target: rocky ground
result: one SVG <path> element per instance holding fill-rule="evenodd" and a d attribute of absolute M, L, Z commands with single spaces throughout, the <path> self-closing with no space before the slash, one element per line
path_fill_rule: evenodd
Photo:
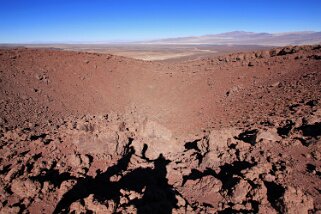
<path fill-rule="evenodd" d="M 140 61 L 110 55 L 78 53 L 43 49 L 4 49 L 0 51 L 1 112 L 0 125 L 0 213 L 321 213 L 321 98 L 321 46 L 300 46 L 245 53 L 237 53 L 214 58 L 207 58 L 190 62 L 165 63 Z"/>

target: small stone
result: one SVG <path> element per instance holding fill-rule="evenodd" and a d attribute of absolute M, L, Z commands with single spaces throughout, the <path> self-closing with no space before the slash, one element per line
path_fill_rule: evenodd
<path fill-rule="evenodd" d="M 81 161 L 83 165 L 83 167 L 88 168 L 90 167 L 90 159 L 88 155 L 81 155 Z"/>
<path fill-rule="evenodd" d="M 185 199 L 178 195 L 176 195 L 177 202 L 177 206 L 179 207 L 183 207 L 187 204 L 186 203 Z"/>
<path fill-rule="evenodd" d="M 79 167 L 81 164 L 81 160 L 79 156 L 80 155 L 73 154 L 71 155 L 70 155 L 68 160 L 70 164 L 71 165 L 75 167 Z"/>
<path fill-rule="evenodd" d="M 13 180 L 11 187 L 11 191 L 22 198 L 29 197 L 33 197 L 39 192 L 40 188 L 40 184 L 36 182 L 32 182 L 31 180 L 27 180 L 15 179 L 17 180 Z"/>
<path fill-rule="evenodd" d="M 112 202 L 108 203 L 108 207 L 104 204 L 99 203 L 98 201 L 94 200 L 94 195 L 92 194 L 90 195 L 84 199 L 85 203 L 85 207 L 90 210 L 94 211 L 96 213 L 110 213 L 114 212 L 114 210 L 115 204 Z"/>
<path fill-rule="evenodd" d="M 73 213 L 87 213 L 86 210 L 86 208 L 78 201 L 74 202 L 70 205 L 70 212 Z"/>
<path fill-rule="evenodd" d="M 305 157 L 309 159 L 311 158 L 311 156 L 308 152 L 306 155 L 305 153 Z"/>
<path fill-rule="evenodd" d="M 266 174 L 264 177 L 264 180 L 270 182 L 275 181 L 275 176 L 270 174 Z"/>
<path fill-rule="evenodd" d="M 279 80 L 278 82 L 274 82 L 276 83 L 271 84 L 271 87 L 276 87 L 280 85 L 280 84 Z"/>
<path fill-rule="evenodd" d="M 275 128 L 268 128 L 270 129 L 263 130 L 259 130 L 258 135 L 257 133 L 257 138 L 258 142 L 260 140 L 266 140 L 274 142 L 279 141 L 282 139 L 279 135 L 278 136 L 277 129 Z"/>
<path fill-rule="evenodd" d="M 250 67 L 254 66 L 254 63 L 253 62 L 249 62 L 248 65 Z"/>
<path fill-rule="evenodd" d="M 237 186 L 235 188 L 233 192 L 232 199 L 234 202 L 239 203 L 246 200 L 246 196 L 249 191 L 250 191 L 251 187 L 251 186 L 247 181 L 243 180 L 241 180 Z"/>
<path fill-rule="evenodd" d="M 36 74 L 35 76 L 37 80 L 42 80 L 43 79 L 43 75 L 39 74 Z"/>
<path fill-rule="evenodd" d="M 128 203 L 128 199 L 125 197 L 121 197 L 119 203 L 121 204 L 119 205 L 126 204 Z"/>
<path fill-rule="evenodd" d="M 142 198 L 142 194 L 140 194 L 134 191 L 130 191 L 128 197 L 130 201 L 135 200 L 133 199 L 138 199 Z"/>
<path fill-rule="evenodd" d="M 7 214 L 15 214 L 20 213 L 20 208 L 15 206 L 16 207 L 3 207 L 0 211 L 0 213 Z"/>
<path fill-rule="evenodd" d="M 321 153 L 318 151 L 314 151 L 310 154 L 312 154 L 312 157 L 316 160 L 320 160 L 321 158 Z"/>
<path fill-rule="evenodd" d="M 28 125 L 29 128 L 32 129 L 35 127 L 35 124 L 29 122 Z"/>
<path fill-rule="evenodd" d="M 313 199 L 311 196 L 307 195 L 304 194 L 300 189 L 296 189 L 292 187 L 287 187 L 287 188 L 283 197 L 285 207 L 285 213 L 311 213 L 314 208 Z"/>
<path fill-rule="evenodd" d="M 229 96 L 240 91 L 241 87 L 237 85 L 238 86 L 233 86 L 231 89 L 226 92 L 226 96 Z"/>

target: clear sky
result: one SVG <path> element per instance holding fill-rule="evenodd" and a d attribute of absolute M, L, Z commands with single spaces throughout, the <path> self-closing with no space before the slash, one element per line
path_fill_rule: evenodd
<path fill-rule="evenodd" d="M 171 37 L 211 34 L 239 30 L 255 32 L 267 32 L 310 31 L 321 31 L 321 0 L 217 0 L 131 0 L 10 0 L 0 0 L 0 43 L 58 42 L 130 41 Z"/>

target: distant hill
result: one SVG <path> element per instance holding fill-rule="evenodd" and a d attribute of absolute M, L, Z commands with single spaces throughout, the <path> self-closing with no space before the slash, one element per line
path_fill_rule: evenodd
<path fill-rule="evenodd" d="M 204 44 L 227 45 L 264 45 L 275 46 L 296 45 L 313 44 L 317 44 L 321 43 L 321 32 L 306 31 L 298 32 L 276 33 L 259 33 L 239 31 L 230 32 L 218 34 L 213 34 L 201 36 L 184 37 L 174 38 L 170 38 L 158 40 L 149 41 L 146 43 L 155 44 Z"/>

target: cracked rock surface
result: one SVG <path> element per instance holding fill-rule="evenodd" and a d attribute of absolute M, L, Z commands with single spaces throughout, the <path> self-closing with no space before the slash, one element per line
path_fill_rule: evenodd
<path fill-rule="evenodd" d="M 120 57 L 50 50 L 24 49 L 2 49 L 0 57 L 0 76 L 1 82 L 0 151 L 0 213 L 303 213 L 321 213 L 321 62 L 317 57 L 321 50 L 320 46 L 302 46 L 298 47 L 277 48 L 269 51 L 232 54 L 212 59 L 202 59 L 196 62 L 175 63 L 144 62 Z M 133 64 L 133 71 L 141 66 L 142 71 L 154 68 L 155 72 L 149 72 L 142 78 L 150 86 L 130 84 L 129 80 L 138 83 L 141 79 L 125 72 L 130 69 Z M 211 82 L 227 81 L 225 86 L 215 86 L 215 95 L 211 87 L 199 85 L 207 82 L 207 78 L 211 78 Z M 113 78 L 104 76 L 102 67 L 114 67 Z M 64 66 L 53 67 L 61 55 L 65 56 Z M 82 73 L 66 67 L 75 61 L 82 65 L 75 65 Z M 96 62 L 98 71 L 94 72 L 87 67 Z M 57 69 L 67 69 L 62 80 Z M 99 77 L 109 81 L 107 86 L 98 81 Z M 228 78 L 233 72 L 239 75 L 239 79 Z M 164 75 L 168 68 L 174 72 L 172 76 Z M 36 87 L 38 91 L 21 89 L 30 86 Z M 88 82 L 83 84 L 82 75 L 86 75 Z M 216 75 L 212 76 L 206 68 L 211 68 Z M 37 69 L 37 74 L 26 77 L 28 72 L 32 73 Z M 188 87 L 177 82 L 188 81 Z M 271 72 L 275 72 L 275 77 L 268 78 Z M 164 89 L 176 86 L 171 92 Z M 156 79 L 154 84 L 148 75 Z M 162 87 L 165 82 L 170 85 Z M 194 75 L 193 70 L 200 72 Z M 194 90 L 188 91 L 192 85 Z"/>

